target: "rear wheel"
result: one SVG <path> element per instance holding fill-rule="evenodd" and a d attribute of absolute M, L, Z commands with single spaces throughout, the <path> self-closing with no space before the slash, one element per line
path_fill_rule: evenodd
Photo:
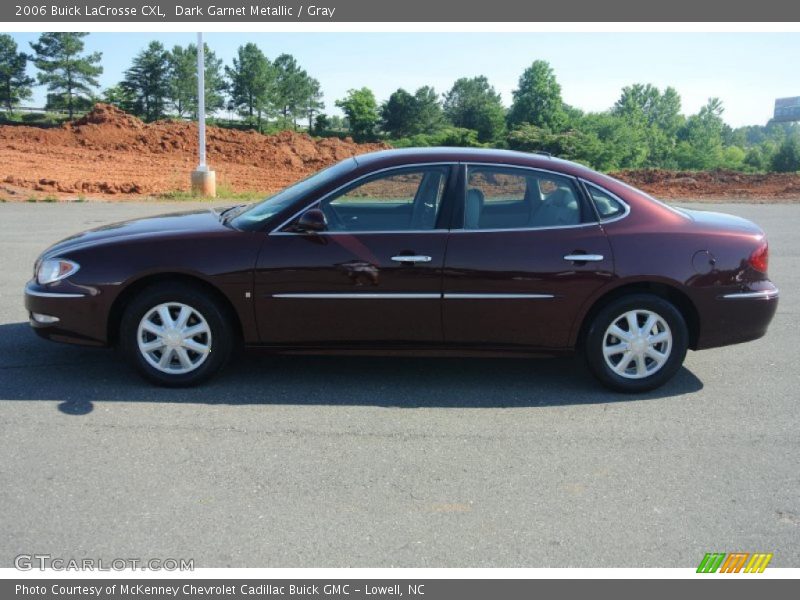
<path fill-rule="evenodd" d="M 635 294 L 616 299 L 602 309 L 594 318 L 587 332 L 584 351 L 588 366 L 594 375 L 607 387 L 622 392 L 642 392 L 657 388 L 673 377 L 683 363 L 688 345 L 688 329 L 680 311 L 668 301 L 660 297 L 647 294 Z"/>
<path fill-rule="evenodd" d="M 126 309 L 122 320 L 120 340 L 125 352 L 138 371 L 148 380 L 159 385 L 175 387 L 195 385 L 207 379 L 226 363 L 231 353 L 233 334 L 224 310 L 217 302 L 201 289 L 186 284 L 165 284 L 146 289 L 135 298 Z"/>

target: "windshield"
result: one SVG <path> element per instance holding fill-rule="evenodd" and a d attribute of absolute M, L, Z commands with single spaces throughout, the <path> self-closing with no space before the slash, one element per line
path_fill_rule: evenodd
<path fill-rule="evenodd" d="M 353 157 L 317 172 L 258 203 L 252 204 L 244 208 L 229 221 L 236 229 L 250 230 L 255 229 L 299 200 L 314 189 L 334 180 L 341 175 L 355 168 L 357 164 Z"/>

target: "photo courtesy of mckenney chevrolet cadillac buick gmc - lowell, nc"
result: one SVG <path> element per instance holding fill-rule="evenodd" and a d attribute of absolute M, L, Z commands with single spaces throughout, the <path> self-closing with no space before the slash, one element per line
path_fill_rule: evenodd
<path fill-rule="evenodd" d="M 72 236 L 48 248 L 37 261 L 24 295 L 33 329 L 48 340 L 119 347 L 146 379 L 165 386 L 195 385 L 222 368 L 236 346 L 259 347 L 276 352 L 537 356 L 582 352 L 591 371 L 604 385 L 626 393 L 653 389 L 670 379 L 680 367 L 688 349 L 701 350 L 763 337 L 778 305 L 778 290 L 767 277 L 768 245 L 760 227 L 733 215 L 672 208 L 623 183 L 579 165 L 544 155 L 480 149 L 431 148 L 383 151 L 351 158 L 313 175 L 256 204 L 159 216 L 110 225 Z"/>

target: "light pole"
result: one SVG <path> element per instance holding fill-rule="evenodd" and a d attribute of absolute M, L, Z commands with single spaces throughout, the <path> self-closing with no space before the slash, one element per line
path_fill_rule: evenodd
<path fill-rule="evenodd" d="M 198 155 L 199 163 L 195 171 L 191 175 L 192 192 L 207 197 L 216 197 L 215 172 L 209 170 L 206 161 L 205 94 L 204 59 L 204 50 L 203 35 L 201 31 L 197 36 L 197 66 L 198 96 Z"/>

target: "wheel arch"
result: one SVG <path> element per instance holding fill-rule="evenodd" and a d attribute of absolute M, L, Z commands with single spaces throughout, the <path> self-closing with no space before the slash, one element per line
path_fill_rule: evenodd
<path fill-rule="evenodd" d="M 116 345 L 119 339 L 120 328 L 125 309 L 135 297 L 146 289 L 162 283 L 183 283 L 203 290 L 208 293 L 220 303 L 234 328 L 234 334 L 238 340 L 243 339 L 243 329 L 240 317 L 230 299 L 217 287 L 208 281 L 198 276 L 179 272 L 160 272 L 146 275 L 128 283 L 115 299 L 109 311 L 107 323 L 107 337 L 109 345 Z"/>
<path fill-rule="evenodd" d="M 644 280 L 624 283 L 604 292 L 592 302 L 584 312 L 573 335 L 573 343 L 576 348 L 583 345 L 588 328 L 592 321 L 599 311 L 609 303 L 626 295 L 638 293 L 648 293 L 669 301 L 677 308 L 685 320 L 689 334 L 689 349 L 696 349 L 700 331 L 700 323 L 699 314 L 695 305 L 691 298 L 675 284 L 661 281 Z"/>

